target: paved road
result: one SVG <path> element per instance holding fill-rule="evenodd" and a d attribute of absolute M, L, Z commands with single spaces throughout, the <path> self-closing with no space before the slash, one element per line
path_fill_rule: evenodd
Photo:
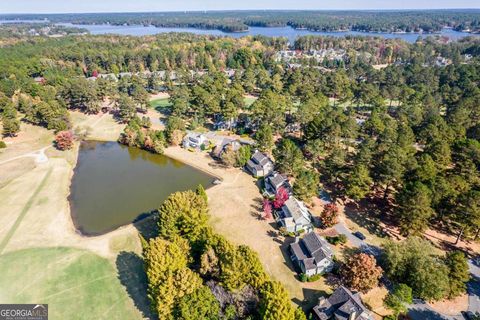
<path fill-rule="evenodd" d="M 479 312 L 480 314 L 480 265 L 473 260 L 471 258 L 468 262 L 471 275 L 472 279 L 468 282 L 467 286 L 467 290 L 469 297 L 469 306 L 468 310 L 474 313 Z"/>

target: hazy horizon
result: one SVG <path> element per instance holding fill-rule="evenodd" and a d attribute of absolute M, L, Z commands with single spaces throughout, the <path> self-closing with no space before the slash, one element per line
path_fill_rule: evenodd
<path fill-rule="evenodd" d="M 461 0 L 457 1 L 447 0 L 438 0 L 433 4 L 428 0 L 405 0 L 401 2 L 389 2 L 378 0 L 349 0 L 343 1 L 340 7 L 338 1 L 328 0 L 316 3 L 306 0 L 289 1 L 283 0 L 268 0 L 260 1 L 246 0 L 239 2 L 220 2 L 213 0 L 200 1 L 196 0 L 179 0 L 175 1 L 153 0 L 120 1 L 116 0 L 86 0 L 82 1 L 64 0 L 17 0 L 17 1 L 0 4 L 0 14 L 45 14 L 68 13 L 72 14 L 81 13 L 115 13 L 138 12 L 171 12 L 194 11 L 236 11 L 259 10 L 295 10 L 299 11 L 308 10 L 323 10 L 327 11 L 356 10 L 426 10 L 480 9 L 480 0 Z"/>

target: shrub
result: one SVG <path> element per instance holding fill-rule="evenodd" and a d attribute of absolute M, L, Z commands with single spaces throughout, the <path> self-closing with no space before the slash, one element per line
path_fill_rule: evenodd
<path fill-rule="evenodd" d="M 347 242 L 347 238 L 346 235 L 340 234 L 341 235 L 333 236 L 327 236 L 326 239 L 329 243 L 335 245 L 340 244 L 344 244 Z"/>
<path fill-rule="evenodd" d="M 55 140 L 56 147 L 60 150 L 68 150 L 72 148 L 73 147 L 74 137 L 71 131 L 61 131 L 56 135 Z"/>
<path fill-rule="evenodd" d="M 4 141 L 0 141 L 0 149 L 6 148 L 7 146 L 5 142 Z"/>

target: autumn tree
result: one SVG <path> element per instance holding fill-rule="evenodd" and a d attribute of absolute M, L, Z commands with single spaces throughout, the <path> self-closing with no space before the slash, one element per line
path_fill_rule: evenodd
<path fill-rule="evenodd" d="M 374 287 L 378 286 L 378 282 L 383 272 L 381 268 L 377 266 L 375 258 L 371 255 L 363 253 L 358 253 L 350 256 L 342 266 L 340 271 L 342 280 L 345 285 L 352 289 L 365 293 Z"/>
<path fill-rule="evenodd" d="M 280 209 L 289 198 L 289 194 L 287 189 L 284 187 L 280 187 L 277 191 L 275 198 L 273 202 L 273 205 L 275 209 Z"/>
<path fill-rule="evenodd" d="M 339 210 L 336 204 L 334 203 L 329 203 L 324 206 L 324 207 L 322 212 L 319 217 L 319 220 L 321 224 L 324 228 L 328 228 L 332 227 L 336 224 L 338 223 L 338 218 Z"/>
<path fill-rule="evenodd" d="M 60 131 L 55 137 L 55 143 L 56 147 L 60 150 L 68 150 L 72 148 L 73 146 L 74 141 L 74 137 L 71 131 Z"/>
<path fill-rule="evenodd" d="M 272 219 L 272 205 L 269 199 L 263 199 L 262 209 L 263 213 L 263 219 L 268 220 Z"/>

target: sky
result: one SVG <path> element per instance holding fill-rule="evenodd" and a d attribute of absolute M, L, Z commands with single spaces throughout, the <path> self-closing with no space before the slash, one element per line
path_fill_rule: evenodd
<path fill-rule="evenodd" d="M 265 9 L 293 9 L 297 10 L 308 9 L 330 10 L 345 9 L 431 9 L 454 8 L 480 8 L 480 0 L 359 0 L 235 0 L 222 1 L 218 0 L 12 0 L 0 0 L 0 13 L 71 13 L 94 12 L 149 12 L 172 11 L 230 10 Z"/>

